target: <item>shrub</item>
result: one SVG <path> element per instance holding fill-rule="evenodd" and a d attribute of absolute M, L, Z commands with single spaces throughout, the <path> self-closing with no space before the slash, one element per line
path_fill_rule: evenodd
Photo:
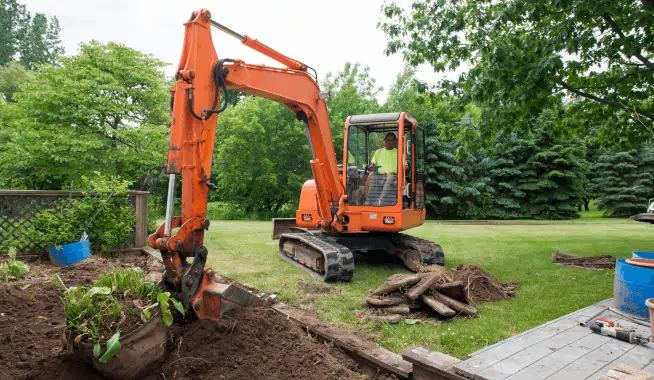
<path fill-rule="evenodd" d="M 63 199 L 56 202 L 52 208 L 42 210 L 32 220 L 32 227 L 27 233 L 28 237 L 35 243 L 38 250 L 44 251 L 50 246 L 58 246 L 79 241 L 84 231 L 87 232 L 92 247 L 95 251 L 106 252 L 119 248 L 128 242 L 133 235 L 135 220 L 135 214 L 127 196 L 127 187 L 129 183 L 115 178 L 106 178 L 99 175 L 92 180 L 85 179 L 88 185 L 83 198 Z"/>

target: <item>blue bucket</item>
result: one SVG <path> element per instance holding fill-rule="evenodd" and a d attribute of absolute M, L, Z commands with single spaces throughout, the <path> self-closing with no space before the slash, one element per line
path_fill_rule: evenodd
<path fill-rule="evenodd" d="M 78 242 L 64 245 L 58 250 L 53 246 L 49 247 L 48 250 L 50 254 L 50 259 L 53 264 L 63 266 L 71 265 L 87 258 L 90 254 L 90 249 L 88 239 Z"/>
<path fill-rule="evenodd" d="M 650 298 L 654 298 L 654 269 L 630 265 L 626 263 L 626 259 L 620 259 L 616 261 L 616 267 L 614 285 L 614 304 L 617 309 L 636 318 L 640 319 L 649 320 L 649 309 L 645 306 L 645 301 Z"/>
<path fill-rule="evenodd" d="M 635 251 L 633 252 L 632 253 L 632 258 L 650 259 L 654 259 L 654 252 L 643 252 Z"/>

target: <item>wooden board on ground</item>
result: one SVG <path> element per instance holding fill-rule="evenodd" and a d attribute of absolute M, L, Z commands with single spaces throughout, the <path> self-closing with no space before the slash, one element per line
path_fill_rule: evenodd
<path fill-rule="evenodd" d="M 649 336 L 649 328 L 631 321 L 609 310 L 613 300 L 607 300 L 546 323 L 533 329 L 498 343 L 472 354 L 470 358 L 456 365 L 455 369 L 457 373 L 467 378 L 476 380 L 523 379 L 535 380 L 542 379 L 597 379 L 619 364 L 626 364 L 638 370 L 646 370 L 654 358 L 654 345 L 650 343 L 646 345 L 637 345 L 619 341 L 613 338 L 592 333 L 588 327 L 578 324 L 599 317 L 615 321 L 625 327 L 634 329 L 643 336 Z"/>
<path fill-rule="evenodd" d="M 362 362 L 367 362 L 378 368 L 394 374 L 403 379 L 408 379 L 412 372 L 412 364 L 406 361 L 399 355 L 385 349 L 379 346 L 374 343 L 355 336 L 352 332 L 330 326 L 323 321 L 303 311 L 283 303 L 279 303 L 273 306 L 273 309 L 294 321 L 312 333 L 317 335 L 321 338 L 334 344 L 347 352 L 353 357 Z"/>
<path fill-rule="evenodd" d="M 466 380 L 455 372 L 453 367 L 461 361 L 459 359 L 442 353 L 433 351 L 423 347 L 417 347 L 404 353 L 402 357 L 409 362 L 413 364 L 413 380 Z"/>

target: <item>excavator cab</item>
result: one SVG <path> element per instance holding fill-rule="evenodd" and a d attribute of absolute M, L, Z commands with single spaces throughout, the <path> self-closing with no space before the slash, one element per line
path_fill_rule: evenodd
<path fill-rule="evenodd" d="M 378 207 L 401 206 L 401 210 L 424 209 L 424 183 L 426 177 L 424 159 L 424 133 L 418 126 L 416 121 L 407 113 L 390 113 L 352 116 L 348 118 L 345 129 L 346 145 L 344 156 L 344 181 L 349 205 L 354 206 Z"/>

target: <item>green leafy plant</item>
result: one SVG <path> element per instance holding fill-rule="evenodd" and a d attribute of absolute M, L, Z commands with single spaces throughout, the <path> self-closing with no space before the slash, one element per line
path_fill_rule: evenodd
<path fill-rule="evenodd" d="M 154 283 L 142 278 L 142 269 L 134 267 L 129 269 L 110 272 L 103 272 L 91 288 L 83 287 L 66 287 L 57 275 L 47 282 L 64 289 L 64 294 L 61 299 L 64 307 L 67 328 L 76 335 L 75 343 L 88 342 L 93 344 L 93 354 L 100 362 L 105 363 L 111 359 L 120 349 L 120 335 L 129 328 L 135 328 L 151 318 L 153 309 L 158 308 L 165 326 L 170 326 L 174 320 L 168 302 L 172 302 L 174 306 L 180 313 L 184 314 L 184 309 L 181 303 L 170 296 L 169 292 L 162 292 Z M 136 316 L 132 320 L 140 321 L 134 326 L 122 326 L 129 316 Z M 102 350 L 102 342 L 106 342 L 104 354 Z"/>
<path fill-rule="evenodd" d="M 8 254 L 9 258 L 7 262 L 0 264 L 0 278 L 3 278 L 6 283 L 10 280 L 16 280 L 21 278 L 29 272 L 29 266 L 22 261 L 16 259 L 17 254 L 16 249 L 11 247 Z"/>

